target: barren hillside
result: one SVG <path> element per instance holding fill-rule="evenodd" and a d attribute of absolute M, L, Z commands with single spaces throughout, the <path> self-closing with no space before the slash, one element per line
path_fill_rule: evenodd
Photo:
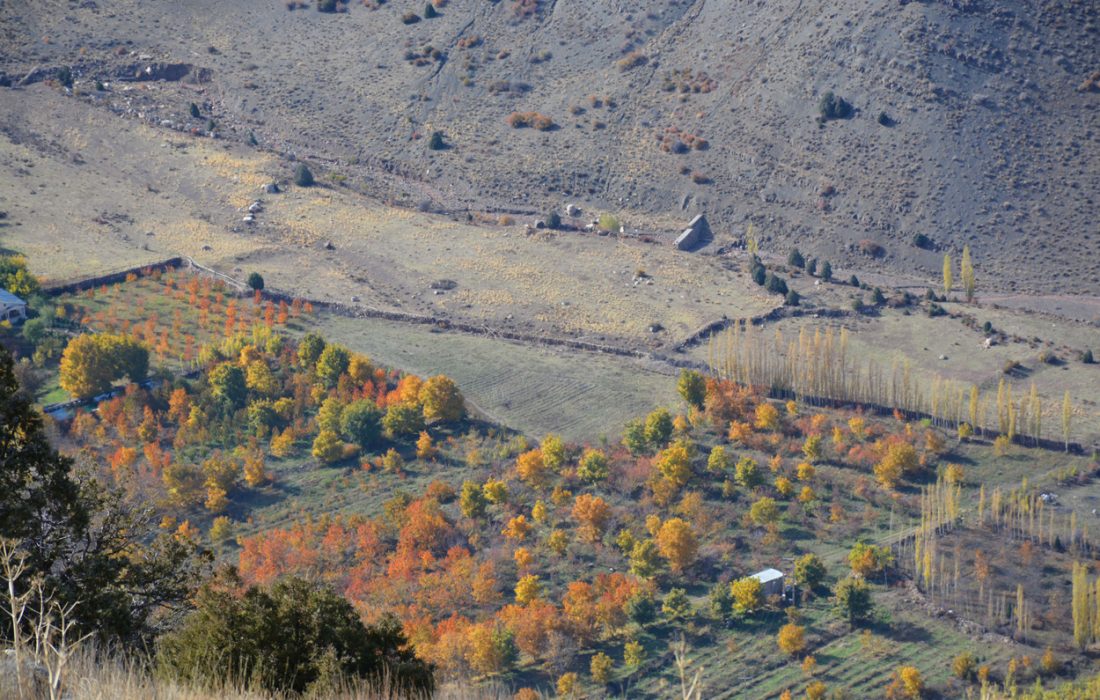
<path fill-rule="evenodd" d="M 1094 216 L 1100 187 L 1100 11 L 1091 0 L 902 0 L 781 0 L 733 3 L 701 0 L 450 0 L 428 19 L 423 0 L 352 2 L 334 14 L 262 1 L 44 2 L 0 4 L 0 71 L 17 84 L 71 65 L 78 92 L 156 64 L 163 77 L 180 77 L 162 64 L 188 64 L 178 90 L 127 108 L 109 84 L 102 103 L 122 114 L 204 130 L 210 118 L 224 137 L 244 141 L 252 131 L 260 147 L 318 164 L 327 176 L 380 197 L 453 209 L 514 210 L 540 215 L 574 202 L 585 211 L 619 211 L 630 228 L 670 229 L 697 211 L 707 211 L 722 243 L 754 223 L 765 249 L 783 253 L 793 242 L 812 254 L 882 270 L 938 276 L 941 254 L 971 244 L 983 289 L 1100 293 L 1100 236 Z M 829 90 L 852 105 L 852 115 L 819 124 L 819 104 Z M 512 112 L 545 114 L 555 125 L 547 130 L 511 126 Z M 861 240 L 882 246 L 878 261 L 862 257 Z M 427 136 L 440 131 L 448 148 L 432 151 Z M 916 233 L 931 238 L 931 251 L 913 246 Z M 0 99 L 19 101 L 19 90 L 1 90 Z M 187 114 L 192 100 L 200 106 L 200 119 Z"/>

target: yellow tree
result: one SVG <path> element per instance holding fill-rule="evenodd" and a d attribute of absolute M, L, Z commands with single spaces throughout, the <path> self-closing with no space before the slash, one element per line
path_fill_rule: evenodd
<path fill-rule="evenodd" d="M 960 275 L 967 302 L 973 301 L 976 284 L 975 275 L 970 255 L 969 246 L 964 246 L 960 267 Z"/>
<path fill-rule="evenodd" d="M 589 494 L 581 494 L 576 499 L 571 513 L 578 523 L 578 533 L 581 538 L 591 542 L 597 542 L 602 537 L 611 515 L 611 508 L 603 498 Z"/>
<path fill-rule="evenodd" d="M 668 562 L 671 569 L 678 574 L 693 563 L 698 550 L 698 542 L 693 529 L 688 523 L 679 518 L 671 518 L 662 524 L 656 536 L 656 541 L 659 552 Z"/>
<path fill-rule="evenodd" d="M 806 644 L 804 627 L 793 623 L 782 626 L 777 635 L 777 643 L 780 650 L 792 656 L 799 654 L 805 649 Z"/>
<path fill-rule="evenodd" d="M 730 591 L 733 598 L 734 609 L 739 613 L 749 614 L 763 607 L 764 601 L 763 585 L 758 579 L 751 577 L 746 577 L 733 581 L 730 585 Z"/>
<path fill-rule="evenodd" d="M 943 261 L 943 286 L 945 296 L 949 294 L 953 285 L 953 277 L 952 264 L 950 255 L 945 253 Z"/>
<path fill-rule="evenodd" d="M 514 589 L 516 602 L 521 605 L 527 605 L 541 596 L 542 590 L 542 586 L 537 575 L 528 574 L 519 579 Z"/>
<path fill-rule="evenodd" d="M 545 487 L 549 479 L 550 471 L 546 464 L 541 450 L 534 449 L 523 453 L 517 459 L 516 468 L 519 477 L 535 489 Z"/>
<path fill-rule="evenodd" d="M 1072 405 L 1068 389 L 1064 394 L 1062 410 L 1062 427 L 1065 449 L 1068 453 L 1069 449 L 1070 434 L 1072 415 Z"/>

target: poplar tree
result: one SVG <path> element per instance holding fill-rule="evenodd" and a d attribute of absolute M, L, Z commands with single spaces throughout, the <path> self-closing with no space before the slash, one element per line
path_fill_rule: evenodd
<path fill-rule="evenodd" d="M 961 282 L 963 286 L 967 302 L 972 302 L 974 297 L 975 285 L 975 278 L 974 271 L 968 246 L 964 246 L 960 266 Z"/>
<path fill-rule="evenodd" d="M 945 296 L 949 294 L 953 285 L 953 279 L 952 262 L 949 254 L 945 253 L 943 261 L 943 283 Z"/>
<path fill-rule="evenodd" d="M 1069 444 L 1072 413 L 1072 405 L 1068 389 L 1064 394 L 1062 413 L 1062 429 L 1065 446 L 1065 450 L 1069 452 Z"/>

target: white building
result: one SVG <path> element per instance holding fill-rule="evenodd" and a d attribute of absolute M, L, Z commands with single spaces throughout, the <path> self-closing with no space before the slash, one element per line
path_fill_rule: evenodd
<path fill-rule="evenodd" d="M 27 305 L 25 301 L 3 289 L 0 289 L 0 321 L 8 321 L 14 324 L 15 322 L 26 320 L 27 316 Z"/>
<path fill-rule="evenodd" d="M 753 574 L 751 577 L 760 581 L 763 587 L 763 592 L 765 596 L 778 595 L 782 595 L 784 586 L 784 574 L 773 568 L 769 568 Z"/>

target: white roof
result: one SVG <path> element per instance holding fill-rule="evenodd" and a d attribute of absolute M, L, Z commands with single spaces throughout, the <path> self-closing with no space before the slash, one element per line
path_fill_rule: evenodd
<path fill-rule="evenodd" d="M 773 568 L 769 568 L 751 575 L 751 577 L 757 579 L 762 583 L 766 583 L 783 577 L 783 573 Z"/>

